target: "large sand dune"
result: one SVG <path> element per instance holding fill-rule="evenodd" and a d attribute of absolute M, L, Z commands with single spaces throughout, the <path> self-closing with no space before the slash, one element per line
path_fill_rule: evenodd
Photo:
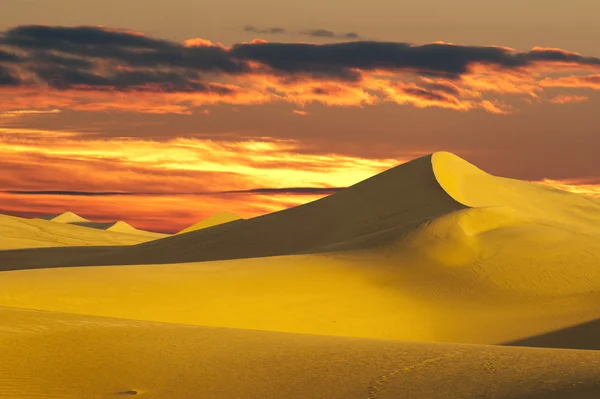
<path fill-rule="evenodd" d="M 135 396 L 157 399 L 256 399 L 477 399 L 595 399 L 600 391 L 600 352 L 387 341 L 276 333 L 142 322 L 0 308 L 0 317 L 3 322 L 0 331 L 0 398 L 106 399 Z"/>

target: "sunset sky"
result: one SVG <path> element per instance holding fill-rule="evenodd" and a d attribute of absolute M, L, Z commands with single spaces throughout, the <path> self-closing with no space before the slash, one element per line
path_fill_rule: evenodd
<path fill-rule="evenodd" d="M 453 152 L 490 173 L 546 184 L 600 198 L 600 24 L 600 1 L 574 0 L 567 2 L 528 1 L 422 0 L 321 1 L 225 0 L 209 3 L 191 0 L 0 0 L 0 213 L 29 217 L 72 211 L 96 221 L 124 220 L 139 228 L 173 233 L 219 211 L 231 211 L 242 217 L 256 216 L 313 200 L 414 158 L 441 150 Z"/>

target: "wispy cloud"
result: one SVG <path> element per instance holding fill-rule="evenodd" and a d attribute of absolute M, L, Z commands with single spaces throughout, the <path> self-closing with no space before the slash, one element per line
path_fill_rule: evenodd
<path fill-rule="evenodd" d="M 310 149 L 298 141 L 265 139 L 233 141 L 175 138 L 165 141 L 126 139 L 101 140 L 71 132 L 3 128 L 0 132 L 0 198 L 3 210 L 12 214 L 51 214 L 70 210 L 99 221 L 124 220 L 138 227 L 164 231 L 180 229 L 214 213 L 229 210 L 245 217 L 255 216 L 314 200 L 337 191 L 340 186 L 349 186 L 404 161 L 400 159 L 370 159 L 340 154 L 311 155 Z"/>

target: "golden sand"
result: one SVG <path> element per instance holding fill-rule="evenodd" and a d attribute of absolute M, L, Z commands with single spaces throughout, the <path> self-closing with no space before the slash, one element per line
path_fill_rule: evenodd
<path fill-rule="evenodd" d="M 169 235 L 160 233 L 152 232 L 137 229 L 127 223 L 122 221 L 110 222 L 93 222 L 87 221 L 85 222 L 73 222 L 73 224 L 81 226 L 115 232 L 139 235 L 150 237 L 154 239 L 163 238 Z"/>
<path fill-rule="evenodd" d="M 237 329 L 225 329 L 145 322 L 16 309 L 0 308 L 0 317 L 3 322 L 0 331 L 0 398 L 107 399 L 134 396 L 156 399 L 233 399 L 278 398 L 293 399 L 457 399 L 474 398 L 503 399 L 595 399 L 600 389 L 600 352 L 392 341 L 263 332 Z"/>
<path fill-rule="evenodd" d="M 0 252 L 0 270 L 12 270 L 0 274 L 0 317 L 7 322 L 0 329 L 0 346 L 3 341 L 9 361 L 0 361 L 8 376 L 0 379 L 0 397 L 60 397 L 107 398 L 134 393 L 154 397 L 269 398 L 516 398 L 593 399 L 600 395 L 600 352 L 480 346 L 466 344 L 510 344 L 567 348 L 598 348 L 600 309 L 600 201 L 531 183 L 489 175 L 454 155 L 442 152 L 407 163 L 318 201 L 260 217 L 201 229 L 130 247 L 97 248 L 43 248 Z M 26 374 L 31 380 L 30 391 L 18 393 Z M 50 369 L 44 366 L 50 358 L 55 366 Z"/>
<path fill-rule="evenodd" d="M 4 215 L 0 215 L 0 250 L 31 248 L 39 248 L 73 246 L 77 247 L 100 246 L 122 246 L 133 245 L 148 241 L 155 237 L 114 231 L 106 231 L 79 226 L 67 221 L 57 223 L 55 220 L 33 219 L 26 219 Z M 3 258 L 0 262 L 0 270 L 9 262 Z M 49 260 L 36 257 L 38 262 Z M 86 249 L 82 248 L 78 252 L 85 253 Z"/>

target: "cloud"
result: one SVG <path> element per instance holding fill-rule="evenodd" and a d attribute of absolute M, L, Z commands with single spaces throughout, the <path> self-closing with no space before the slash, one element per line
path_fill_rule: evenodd
<path fill-rule="evenodd" d="M 549 78 L 543 79 L 540 83 L 541 86 L 548 87 L 579 88 L 584 88 L 596 90 L 600 90 L 600 74 L 594 74 L 596 75 L 578 76 L 571 76 L 556 78 Z"/>
<path fill-rule="evenodd" d="M 569 95 L 557 95 L 550 99 L 549 102 L 556 104 L 578 103 L 581 102 L 587 101 L 589 98 L 585 96 Z"/>
<path fill-rule="evenodd" d="M 324 29 L 308 29 L 310 30 L 305 30 L 301 32 L 302 35 L 311 36 L 311 37 L 328 38 L 351 39 L 356 40 L 361 39 L 361 35 L 355 32 L 339 33 L 332 31 Z"/>
<path fill-rule="evenodd" d="M 139 32 L 88 26 L 71 27 L 28 25 L 9 29 L 0 36 L 0 111 L 37 107 L 97 111 L 114 110 L 155 113 L 189 113 L 207 104 L 256 104 L 281 101 L 302 105 L 313 102 L 336 106 L 361 106 L 392 102 L 420 107 L 436 107 L 464 111 L 479 109 L 498 114 L 511 113 L 513 108 L 502 99 L 507 95 L 517 95 L 540 100 L 540 92 L 549 87 L 586 88 L 600 87 L 597 75 L 561 77 L 557 78 L 548 75 L 560 72 L 600 71 L 600 59 L 560 49 L 535 47 L 526 52 L 498 46 L 465 46 L 438 42 L 421 45 L 400 42 L 352 41 L 323 44 L 299 43 L 271 43 L 260 40 L 226 46 L 198 38 L 189 39 L 181 43 L 149 37 Z M 342 34 L 322 29 L 306 31 L 313 36 L 357 39 L 355 32 Z M 280 33 L 282 28 L 267 28 L 267 32 Z M 248 25 L 248 31 L 264 31 Z"/>
<path fill-rule="evenodd" d="M 279 27 L 273 27 L 260 29 L 252 25 L 247 25 L 244 27 L 244 31 L 249 32 L 261 34 L 282 34 L 287 33 L 286 29 Z"/>
<path fill-rule="evenodd" d="M 600 199 L 600 183 L 594 183 L 583 180 L 574 179 L 570 180 L 559 180 L 549 179 L 545 178 L 540 183 L 550 187 L 557 188 L 562 190 L 584 195 L 594 198 Z M 595 181 L 598 182 L 600 178 Z"/>
<path fill-rule="evenodd" d="M 0 199 L 3 209 L 13 214 L 50 214 L 70 210 L 85 216 L 93 211 L 93 218 L 107 221 L 121 219 L 139 227 L 165 230 L 174 227 L 183 228 L 213 213 L 228 210 L 247 217 L 259 215 L 310 201 L 335 192 L 338 186 L 349 186 L 402 162 L 402 159 L 372 159 L 340 154 L 311 154 L 310 148 L 297 141 L 265 139 L 230 141 L 175 138 L 163 141 L 116 138 L 108 141 L 72 132 L 1 128 L 0 133 Z"/>
<path fill-rule="evenodd" d="M 287 187 L 283 188 L 259 188 L 243 190 L 238 190 L 213 192 L 209 191 L 205 192 L 138 192 L 116 191 L 75 191 L 53 190 L 6 190 L 0 191 L 0 193 L 30 196 L 62 196 L 85 197 L 101 197 L 124 196 L 207 196 L 240 194 L 297 195 L 327 195 L 332 194 L 342 189 L 337 187 Z"/>

